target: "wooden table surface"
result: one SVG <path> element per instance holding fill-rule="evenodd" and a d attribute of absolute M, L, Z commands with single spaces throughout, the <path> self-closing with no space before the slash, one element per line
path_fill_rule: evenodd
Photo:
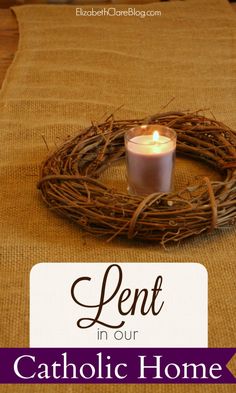
<path fill-rule="evenodd" d="M 0 9 L 0 88 L 5 77 L 6 72 L 14 57 L 18 44 L 18 39 L 19 35 L 17 22 L 15 17 L 13 13 L 12 13 L 10 9 Z M 236 12 L 236 3 L 230 4 Z"/>
<path fill-rule="evenodd" d="M 6 72 L 14 57 L 14 55 L 17 49 L 19 33 L 18 35 L 18 27 L 16 19 L 12 12 L 8 9 L 0 9 L 0 88 L 1 86 Z"/>

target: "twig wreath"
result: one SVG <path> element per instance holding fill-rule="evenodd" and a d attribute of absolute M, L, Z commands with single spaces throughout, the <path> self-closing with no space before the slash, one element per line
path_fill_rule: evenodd
<path fill-rule="evenodd" d="M 74 137 L 68 140 L 47 157 L 42 166 L 38 187 L 41 191 L 43 199 L 50 208 L 60 214 L 67 217 L 85 230 L 97 236 L 105 236 L 109 241 L 118 236 L 157 241 L 164 245 L 168 242 L 173 241 L 177 242 L 183 239 L 219 228 L 223 228 L 234 225 L 236 221 L 236 133 L 219 121 L 205 117 L 198 112 L 193 113 L 171 112 L 157 114 L 144 119 L 124 120 L 114 120 L 113 114 L 102 124 L 94 124 L 80 132 Z M 108 187 L 98 180 L 101 173 L 110 165 L 125 156 L 124 135 L 127 130 L 140 124 L 160 124 L 173 128 L 177 134 L 177 153 L 186 154 L 192 157 L 206 161 L 218 169 L 225 176 L 223 181 L 210 181 L 208 177 L 200 177 L 198 184 L 190 185 L 180 191 L 171 193 L 155 193 L 144 197 L 126 194 Z"/>

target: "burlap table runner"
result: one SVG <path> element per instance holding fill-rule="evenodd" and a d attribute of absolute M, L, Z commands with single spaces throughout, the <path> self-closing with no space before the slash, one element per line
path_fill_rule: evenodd
<path fill-rule="evenodd" d="M 76 226 L 50 212 L 43 204 L 36 188 L 40 163 L 47 153 L 42 134 L 51 148 L 61 138 L 71 135 L 94 120 L 99 120 L 105 112 L 110 113 L 123 103 L 123 107 L 117 114 L 117 118 L 136 117 L 158 112 L 175 95 L 175 100 L 168 106 L 168 110 L 210 108 L 217 118 L 236 128 L 235 100 L 236 96 L 236 39 L 235 16 L 226 0 L 189 0 L 138 6 L 136 10 L 161 10 L 162 15 L 157 17 L 75 17 L 75 7 L 65 6 L 29 6 L 14 8 L 19 23 L 20 33 L 19 49 L 5 80 L 0 96 L 0 136 L 1 156 L 0 167 L 1 195 L 0 214 L 1 218 L 0 333 L 0 343 L 1 347 L 14 346 L 28 346 L 29 274 L 31 267 L 39 261 L 109 261 L 153 262 L 157 261 L 182 262 L 196 261 L 205 264 L 209 274 L 209 347 L 230 347 L 235 345 L 235 229 L 223 230 L 189 240 L 166 251 L 158 245 L 120 240 L 107 243 L 82 233 Z M 194 173 L 218 176 L 210 168 L 189 160 L 178 160 L 176 185 L 181 188 Z M 73 392 L 78 391 L 135 391 L 137 386 L 55 386 L 34 386 L 33 391 Z M 115 187 L 125 187 L 124 167 L 119 165 L 104 174 L 102 178 Z M 204 388 L 197 386 L 159 386 L 138 386 L 139 391 L 169 391 L 194 392 Z M 32 391 L 32 386 L 2 386 L 2 391 Z M 233 387 L 207 386 L 206 391 L 233 391 Z M 117 6 L 117 10 L 127 7 Z"/>

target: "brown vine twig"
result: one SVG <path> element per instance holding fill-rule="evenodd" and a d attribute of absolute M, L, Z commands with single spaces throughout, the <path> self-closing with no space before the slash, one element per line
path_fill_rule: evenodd
<path fill-rule="evenodd" d="M 88 232 L 97 236 L 105 236 L 110 242 L 117 236 L 158 241 L 165 247 L 168 242 L 178 242 L 183 239 L 219 228 L 236 225 L 236 133 L 228 127 L 214 118 L 207 118 L 198 111 L 193 113 L 176 112 L 160 113 L 142 119 L 120 120 L 115 120 L 113 115 L 109 116 L 106 121 L 100 124 L 93 123 L 90 127 L 81 131 L 75 136 L 69 139 L 47 157 L 42 165 L 38 187 L 46 204 L 59 214 L 67 217 Z M 112 163 L 125 156 L 124 141 L 124 135 L 127 130 L 133 127 L 146 123 L 151 123 L 171 126 L 177 133 L 177 153 L 183 153 L 205 161 L 219 169 L 224 176 L 224 181 L 211 181 L 206 177 L 201 177 L 197 184 L 189 185 L 184 189 L 178 192 L 167 194 L 153 194 L 146 197 L 126 194 L 110 188 L 98 180 L 101 173 Z"/>

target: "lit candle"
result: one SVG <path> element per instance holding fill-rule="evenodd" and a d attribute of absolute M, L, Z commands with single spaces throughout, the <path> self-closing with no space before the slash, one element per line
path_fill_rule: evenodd
<path fill-rule="evenodd" d="M 176 135 L 175 131 L 167 127 L 156 125 L 146 125 L 131 129 L 126 133 L 125 138 L 126 154 L 127 172 L 129 191 L 134 194 L 145 195 L 157 192 L 170 192 L 172 188 L 173 172 L 175 159 L 176 143 Z"/>

